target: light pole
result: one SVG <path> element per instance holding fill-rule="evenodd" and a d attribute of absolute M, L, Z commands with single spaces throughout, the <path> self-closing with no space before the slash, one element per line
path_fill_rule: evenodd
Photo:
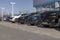
<path fill-rule="evenodd" d="M 2 8 L 2 22 L 3 20 L 3 12 L 4 8 Z"/>
<path fill-rule="evenodd" d="M 12 6 L 12 16 L 14 16 L 14 10 L 13 6 L 17 3 L 13 2 L 10 2 L 10 3 Z"/>

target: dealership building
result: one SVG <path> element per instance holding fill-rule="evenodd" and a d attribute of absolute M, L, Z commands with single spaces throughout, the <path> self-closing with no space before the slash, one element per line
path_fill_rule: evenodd
<path fill-rule="evenodd" d="M 59 10 L 60 6 L 60 0 L 33 0 L 33 10 L 34 12 L 43 11 L 48 11 L 55 10 Z"/>

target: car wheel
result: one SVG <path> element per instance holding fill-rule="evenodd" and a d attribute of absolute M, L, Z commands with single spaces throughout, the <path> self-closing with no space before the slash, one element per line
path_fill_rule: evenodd
<path fill-rule="evenodd" d="M 38 27 L 43 27 L 45 26 L 41 23 L 43 22 L 38 21 L 37 26 Z"/>

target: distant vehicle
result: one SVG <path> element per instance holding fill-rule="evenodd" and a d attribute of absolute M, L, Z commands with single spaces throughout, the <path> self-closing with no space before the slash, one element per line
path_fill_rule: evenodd
<path fill-rule="evenodd" d="M 4 21 L 6 21 L 10 22 L 10 18 L 11 19 L 13 18 L 9 16 L 5 17 L 4 16 Z"/>
<path fill-rule="evenodd" d="M 0 17 L 0 21 L 2 21 L 2 17 Z"/>
<path fill-rule="evenodd" d="M 36 26 L 41 27 L 59 27 L 60 25 L 60 11 L 47 11 L 43 13 L 41 13 L 41 19 L 38 19 L 40 20 L 36 23 L 39 25 Z"/>

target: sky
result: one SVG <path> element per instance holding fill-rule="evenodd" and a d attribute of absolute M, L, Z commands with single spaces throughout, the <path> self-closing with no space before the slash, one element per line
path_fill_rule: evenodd
<path fill-rule="evenodd" d="M 16 4 L 14 6 L 14 12 L 22 11 L 25 10 L 23 11 L 27 10 L 28 12 L 32 12 L 33 10 L 32 11 L 33 7 L 33 0 L 0 0 L 0 10 L 1 12 L 1 8 L 5 8 L 4 11 L 7 12 L 11 12 L 12 9 L 11 6 L 10 2 L 15 2 Z"/>

